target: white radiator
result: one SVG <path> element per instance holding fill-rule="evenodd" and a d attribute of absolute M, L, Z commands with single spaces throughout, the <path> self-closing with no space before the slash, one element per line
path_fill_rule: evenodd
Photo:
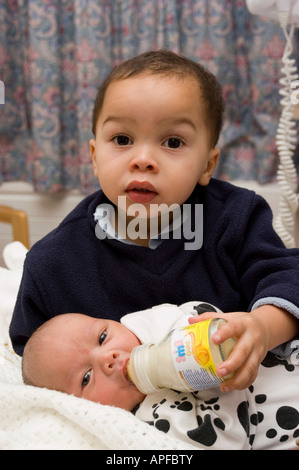
<path fill-rule="evenodd" d="M 12 183 L 5 183 L 0 186 L 0 205 L 9 205 L 16 209 L 20 209 L 27 212 L 29 221 L 30 241 L 31 245 L 41 238 L 57 226 L 60 222 L 84 197 L 79 191 L 74 190 L 52 195 L 48 195 L 36 194 L 33 190 L 31 185 L 27 183 L 17 182 Z M 280 197 L 280 190 L 277 184 L 270 184 L 261 186 L 254 182 L 249 182 L 239 181 L 234 184 L 252 189 L 257 193 L 262 195 L 269 203 L 273 211 L 274 215 L 277 214 L 277 210 Z M 11 229 L 7 224 L 0 223 L 0 257 L 4 246 L 12 240 Z M 299 236 L 299 229 L 297 231 Z"/>

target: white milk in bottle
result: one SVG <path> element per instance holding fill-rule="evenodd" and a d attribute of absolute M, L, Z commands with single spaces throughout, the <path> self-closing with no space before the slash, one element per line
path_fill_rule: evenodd
<path fill-rule="evenodd" d="M 195 391 L 218 386 L 223 381 L 231 377 L 218 378 L 216 371 L 217 367 L 228 358 L 234 347 L 236 342 L 235 338 L 230 338 L 219 345 L 213 344 L 211 337 L 227 320 L 215 318 L 172 330 L 159 344 L 145 344 L 135 347 L 132 352 L 127 367 L 127 372 L 130 379 L 140 391 L 146 394 L 152 393 L 163 388 L 168 388 L 180 391 Z"/>

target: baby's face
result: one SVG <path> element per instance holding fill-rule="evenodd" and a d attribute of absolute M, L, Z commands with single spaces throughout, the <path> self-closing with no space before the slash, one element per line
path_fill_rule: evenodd
<path fill-rule="evenodd" d="M 126 373 L 126 365 L 132 349 L 140 344 L 136 336 L 120 323 L 109 320 L 94 318 L 79 314 L 67 314 L 57 316 L 57 321 L 50 332 L 45 347 L 45 353 L 43 359 L 43 367 L 40 372 L 44 386 L 106 405 L 116 406 L 128 410 L 132 409 L 143 400 L 144 396 L 129 380 Z"/>

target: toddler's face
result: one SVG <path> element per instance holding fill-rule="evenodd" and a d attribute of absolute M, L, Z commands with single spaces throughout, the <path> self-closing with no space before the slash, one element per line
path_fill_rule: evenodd
<path fill-rule="evenodd" d="M 140 344 L 136 336 L 120 323 L 109 320 L 94 318 L 79 314 L 59 315 L 47 339 L 43 356 L 43 367 L 40 367 L 40 373 L 43 386 L 64 392 L 106 405 L 111 405 L 130 410 L 143 400 L 144 396 L 130 381 L 126 374 L 126 365 L 132 349 Z"/>
<path fill-rule="evenodd" d="M 149 218 L 151 205 L 171 204 L 175 203 L 181 205 L 187 200 L 197 184 L 207 185 L 217 162 L 220 149 L 210 149 L 210 137 L 205 123 L 204 108 L 201 101 L 199 86 L 191 76 L 180 80 L 175 77 L 167 77 L 152 75 L 142 75 L 122 80 L 114 81 L 108 86 L 96 128 L 96 139 L 90 142 L 94 171 L 104 192 L 110 201 L 117 205 L 119 196 L 126 197 L 127 209 L 134 203 L 144 204 Z"/>

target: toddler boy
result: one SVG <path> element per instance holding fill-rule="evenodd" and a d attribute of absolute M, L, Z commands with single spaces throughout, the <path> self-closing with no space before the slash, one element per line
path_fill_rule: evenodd
<path fill-rule="evenodd" d="M 223 105 L 221 89 L 214 76 L 198 64 L 168 51 L 147 52 L 125 62 L 112 71 L 98 91 L 93 112 L 93 138 L 90 143 L 94 171 L 102 189 L 83 200 L 56 229 L 32 247 L 25 261 L 23 277 L 10 328 L 11 339 L 16 352 L 22 354 L 24 346 L 34 330 L 51 317 L 61 313 L 79 311 L 94 317 L 118 321 L 126 312 L 142 310 L 161 303 L 181 304 L 191 299 L 204 298 L 227 313 L 228 323 L 215 340 L 220 342 L 231 336 L 238 337 L 238 344 L 229 360 L 224 362 L 220 374 L 224 376 L 236 371 L 233 379 L 225 384 L 225 390 L 246 388 L 254 381 L 260 363 L 268 351 L 290 340 L 298 333 L 299 301 L 299 250 L 287 250 L 272 228 L 272 214 L 264 200 L 253 193 L 211 178 L 220 154 L 217 143 L 222 123 Z M 203 233 L 203 241 L 189 250 L 190 233 Z M 172 210 L 173 205 L 182 211 L 181 225 Z M 198 215 L 200 206 L 203 210 L 202 220 Z M 165 212 L 170 222 L 165 226 Z M 186 223 L 191 229 L 186 233 Z M 183 220 L 186 213 L 189 221 Z"/>

